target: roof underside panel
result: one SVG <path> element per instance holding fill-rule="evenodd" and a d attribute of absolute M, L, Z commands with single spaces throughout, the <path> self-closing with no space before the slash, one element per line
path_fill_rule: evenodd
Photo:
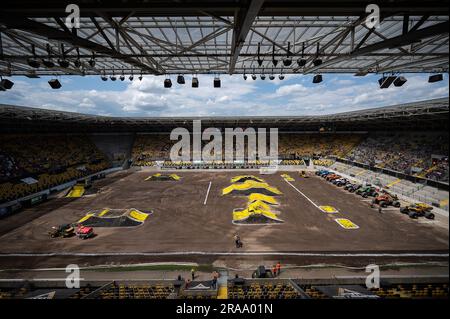
<path fill-rule="evenodd" d="M 0 75 L 91 75 L 119 73 L 168 74 L 190 74 L 194 73 L 215 74 L 252 72 L 259 73 L 356 73 L 361 74 L 391 72 L 448 72 L 449 43 L 448 24 L 448 1 L 414 1 L 392 0 L 378 1 L 382 20 L 378 28 L 370 29 L 365 22 L 367 1 L 336 1 L 326 0 L 304 1 L 291 0 L 203 1 L 190 0 L 156 1 L 152 0 L 140 1 L 125 0 L 115 1 L 84 0 L 78 2 L 81 16 L 79 29 L 69 30 L 66 26 L 65 1 L 41 1 L 3 0 L 0 6 L 0 32 L 1 36 Z M 29 66 L 29 59 L 51 59 L 56 62 L 64 56 L 71 66 L 48 68 L 42 65 L 37 69 Z M 314 66 L 313 61 L 318 57 L 324 62 L 321 66 Z M 296 61 L 303 58 L 307 63 L 301 68 Z M 96 64 L 92 66 L 87 62 L 94 56 Z M 292 60 L 293 64 L 286 66 L 283 60 Z M 77 60 L 81 61 L 80 68 L 74 65 Z M 32 44 L 36 48 L 33 55 Z"/>

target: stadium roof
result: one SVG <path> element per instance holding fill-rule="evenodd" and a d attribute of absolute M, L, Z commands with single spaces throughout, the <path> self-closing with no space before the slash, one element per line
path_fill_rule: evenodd
<path fill-rule="evenodd" d="M 185 127 L 192 130 L 192 120 L 202 120 L 203 128 L 213 127 L 222 128 L 231 127 L 278 128 L 282 131 L 317 131 L 323 127 L 333 131 L 408 130 L 424 131 L 429 130 L 443 130 L 448 131 L 449 109 L 449 98 L 444 98 L 386 107 L 321 116 L 279 117 L 232 117 L 146 118 L 107 117 L 33 108 L 5 105 L 0 105 L 0 132 L 105 132 L 166 132 L 176 127 Z"/>
<path fill-rule="evenodd" d="M 449 42 L 449 1 L 405 0 L 379 0 L 382 21 L 379 28 L 370 28 L 365 25 L 367 0 L 336 0 L 248 0 L 244 1 L 226 0 L 209 1 L 203 0 L 107 0 L 69 0 L 2 0 L 0 10 L 0 74 L 36 76 L 42 75 L 127 74 L 190 74 L 281 73 L 350 73 L 359 74 L 391 72 L 448 72 Z M 71 66 L 47 68 L 42 66 L 36 70 L 28 65 L 28 58 L 46 59 L 50 56 L 55 61 L 64 54 Z M 65 24 L 66 16 L 65 8 L 71 2 L 80 6 L 81 21 L 79 29 L 69 30 Z M 281 61 L 287 57 L 289 51 L 294 63 L 286 68 Z M 318 55 L 324 61 L 319 67 L 311 64 Z M 303 56 L 307 63 L 300 68 L 296 61 Z M 78 58 L 82 62 L 81 68 L 73 65 Z M 258 44 L 260 48 L 261 67 L 258 62 Z M 88 62 L 94 55 L 95 63 L 92 67 Z M 33 44 L 36 54 L 31 53 Z M 277 66 L 271 61 L 278 60 Z"/>

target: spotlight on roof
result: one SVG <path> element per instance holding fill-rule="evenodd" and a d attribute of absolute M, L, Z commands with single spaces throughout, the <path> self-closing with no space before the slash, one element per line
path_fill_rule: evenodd
<path fill-rule="evenodd" d="M 260 76 L 261 80 L 265 80 L 266 79 L 266 75 L 265 74 L 261 74 Z"/>
<path fill-rule="evenodd" d="M 275 77 L 272 73 L 270 76 L 269 74 L 269 78 L 271 81 L 275 80 Z"/>
<path fill-rule="evenodd" d="M 304 60 L 305 44 L 306 43 L 303 43 L 302 48 L 302 54 L 301 58 L 297 61 L 299 67 L 303 67 L 305 66 L 307 62 L 305 58 Z"/>
<path fill-rule="evenodd" d="M 221 81 L 219 77 L 215 77 L 214 80 L 214 88 L 221 88 Z"/>
<path fill-rule="evenodd" d="M 138 78 L 140 82 L 141 80 L 142 82 L 143 78 L 142 72 Z"/>
<path fill-rule="evenodd" d="M 313 61 L 313 65 L 316 67 L 319 66 L 323 63 L 322 59 L 318 58 L 317 58 Z"/>
<path fill-rule="evenodd" d="M 197 77 L 193 77 L 192 80 L 192 88 L 199 88 L 199 81 Z"/>
<path fill-rule="evenodd" d="M 122 75 L 119 77 L 120 81 L 124 81 L 125 80 L 125 76 L 123 75 Z"/>
<path fill-rule="evenodd" d="M 317 43 L 316 54 L 314 61 L 313 59 L 313 64 L 315 67 L 320 66 L 323 62 L 323 60 L 319 58 L 320 50 L 320 43 Z"/>
<path fill-rule="evenodd" d="M 170 78 L 168 78 L 164 80 L 164 88 L 171 88 L 172 86 L 172 82 Z"/>
<path fill-rule="evenodd" d="M 384 76 L 378 80 L 381 89 L 386 89 L 390 87 L 393 82 L 394 82 L 397 77 L 392 75 L 390 76 Z"/>
<path fill-rule="evenodd" d="M 68 68 L 70 66 L 70 62 L 67 60 L 66 59 L 65 51 L 64 49 L 64 45 L 65 44 L 61 43 L 61 50 L 62 56 L 59 60 L 58 58 L 58 64 L 63 68 Z"/>
<path fill-rule="evenodd" d="M 80 68 L 82 64 L 80 59 L 80 55 L 79 48 L 75 49 L 77 50 L 77 58 L 74 62 L 74 66 L 77 68 Z"/>
<path fill-rule="evenodd" d="M 89 63 L 90 67 L 93 68 L 94 68 L 96 64 L 95 58 L 95 54 L 96 53 L 92 52 L 92 56 L 88 63 Z"/>
<path fill-rule="evenodd" d="M 400 87 L 404 85 L 407 81 L 406 77 L 402 76 L 400 76 L 396 78 L 394 82 L 393 82 L 395 87 Z"/>
<path fill-rule="evenodd" d="M 133 81 L 134 80 L 134 76 L 132 73 L 129 77 L 129 81 Z"/>
<path fill-rule="evenodd" d="M 248 79 L 248 76 L 245 74 L 244 73 L 243 78 L 245 81 Z"/>
<path fill-rule="evenodd" d="M 49 84 L 52 89 L 60 89 L 62 86 L 59 80 L 57 79 L 53 79 L 48 81 Z"/>
<path fill-rule="evenodd" d="M 184 85 L 185 83 L 185 79 L 183 75 L 178 75 L 177 79 L 177 83 L 181 85 Z"/>
<path fill-rule="evenodd" d="M 28 62 L 28 65 L 34 68 L 38 68 L 40 67 L 40 63 L 37 59 L 33 58 L 29 58 L 27 62 Z"/>
<path fill-rule="evenodd" d="M 111 81 L 116 81 L 117 79 L 117 78 L 114 73 L 114 71 L 113 69 L 113 73 L 110 77 Z"/>
<path fill-rule="evenodd" d="M 283 61 L 283 65 L 286 67 L 288 67 L 292 65 L 292 54 L 290 50 L 291 43 L 289 41 L 288 44 L 287 56 Z"/>
<path fill-rule="evenodd" d="M 429 78 L 428 82 L 430 83 L 434 83 L 438 82 L 443 81 L 443 74 L 434 74 L 436 75 L 431 75 Z"/>
<path fill-rule="evenodd" d="M 285 79 L 285 76 L 282 74 L 281 73 L 278 77 L 280 81 L 281 79 L 281 81 Z"/>
<path fill-rule="evenodd" d="M 52 68 L 56 65 L 55 64 L 49 57 L 48 59 L 44 59 L 43 61 L 43 65 L 48 68 Z"/>
<path fill-rule="evenodd" d="M 323 78 L 321 74 L 318 74 L 314 76 L 313 79 L 313 83 L 316 84 L 321 83 L 323 80 Z"/>
<path fill-rule="evenodd" d="M 257 80 L 257 76 L 254 74 L 252 74 L 252 78 L 254 81 Z"/>
<path fill-rule="evenodd" d="M 101 80 L 106 82 L 108 79 L 108 77 L 104 75 L 102 75 L 101 78 Z"/>
<path fill-rule="evenodd" d="M 0 84 L 0 91 L 4 91 L 8 90 L 12 88 L 14 84 L 15 83 L 7 79 L 1 79 Z"/>
<path fill-rule="evenodd" d="M 36 57 L 35 49 L 35 45 L 33 44 L 31 45 L 31 49 L 33 56 L 33 57 L 28 59 L 27 61 L 29 66 L 33 67 L 34 68 L 38 68 L 40 67 L 40 63 L 38 59 Z"/>

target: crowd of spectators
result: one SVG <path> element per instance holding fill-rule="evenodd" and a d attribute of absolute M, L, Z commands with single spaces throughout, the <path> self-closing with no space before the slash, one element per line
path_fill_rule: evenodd
<path fill-rule="evenodd" d="M 346 158 L 350 160 L 411 175 L 421 176 L 426 177 L 427 175 L 437 180 L 444 181 L 448 181 L 448 160 L 445 166 L 445 161 L 438 166 L 440 167 L 433 170 L 434 165 L 432 158 L 433 155 L 439 155 L 448 156 L 448 136 L 420 133 L 400 133 L 398 134 L 375 134 L 370 136 L 357 146 L 353 150 Z"/>
<path fill-rule="evenodd" d="M 99 151 L 89 137 L 78 135 L 1 135 L 0 140 L 0 155 L 1 163 L 0 168 L 1 172 L 0 179 L 0 202 L 5 202 L 47 189 L 78 178 L 109 168 L 110 164 L 105 155 Z M 36 183 L 27 183 L 22 180 L 32 178 Z"/>

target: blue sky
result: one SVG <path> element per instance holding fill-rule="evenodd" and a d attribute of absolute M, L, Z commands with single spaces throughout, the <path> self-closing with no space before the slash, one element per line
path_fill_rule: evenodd
<path fill-rule="evenodd" d="M 60 79 L 64 86 L 59 90 L 52 90 L 46 82 L 51 78 L 31 79 L 23 77 L 11 78 L 16 83 L 10 91 L 0 92 L 0 103 L 76 112 L 99 115 L 141 117 L 208 116 L 293 116 L 329 114 L 384 106 L 449 96 L 449 79 L 446 73 L 444 81 L 433 84 L 428 83 L 428 74 L 407 74 L 408 82 L 401 88 L 392 87 L 384 90 L 379 89 L 377 80 L 381 75 L 369 75 L 365 77 L 355 77 L 351 75 L 325 74 L 323 83 L 316 85 L 312 84 L 312 75 L 287 75 L 284 81 L 243 80 L 242 76 L 221 76 L 222 89 L 213 89 L 213 77 L 208 75 L 199 76 L 200 88 L 195 90 L 190 87 L 191 76 L 187 76 L 187 84 L 183 86 L 176 84 L 176 78 L 172 77 L 173 89 L 163 89 L 164 77 L 144 76 L 143 82 L 138 80 L 130 81 L 102 82 L 99 76 L 79 77 L 64 77 Z"/>

